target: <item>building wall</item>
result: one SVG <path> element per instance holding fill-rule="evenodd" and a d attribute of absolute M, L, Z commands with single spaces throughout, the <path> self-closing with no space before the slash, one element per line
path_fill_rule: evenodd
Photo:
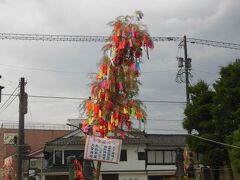
<path fill-rule="evenodd" d="M 118 164 L 102 162 L 101 167 L 101 174 L 119 174 L 119 180 L 146 180 L 148 179 L 148 175 L 157 176 L 165 176 L 174 175 L 176 168 L 175 164 L 171 165 L 148 165 L 146 166 L 145 160 L 138 160 L 138 152 L 144 152 L 147 146 L 143 144 L 137 144 L 129 145 L 123 144 L 122 149 L 126 149 L 127 151 L 127 161 L 120 161 Z M 84 146 L 60 146 L 56 147 L 53 147 L 54 150 L 63 150 L 72 149 L 70 150 L 84 149 Z M 168 147 L 159 148 L 153 147 L 149 147 L 147 148 L 154 149 L 174 149 L 176 148 Z M 95 162 L 95 168 L 97 165 L 96 160 Z M 101 175 L 99 179 L 102 179 Z"/>
<path fill-rule="evenodd" d="M 102 163 L 101 170 L 102 171 L 134 171 L 139 170 L 137 171 L 143 170 L 144 172 L 145 168 L 145 161 L 143 160 L 138 160 L 138 152 L 144 152 L 146 147 L 145 145 L 124 145 L 123 144 L 122 149 L 127 149 L 127 161 L 121 161 L 117 164 L 109 163 Z"/>
<path fill-rule="evenodd" d="M 62 130 L 48 130 L 30 129 L 26 129 L 25 132 L 25 144 L 26 144 L 30 145 L 31 149 L 31 153 L 32 152 L 44 147 L 45 143 L 52 140 L 62 136 L 69 132 L 70 131 Z M 4 158 L 9 156 L 16 152 L 17 148 L 17 146 L 13 145 L 4 145 L 3 141 L 4 135 L 4 133 L 18 133 L 18 129 L 12 129 L 0 128 L 0 168 L 2 168 L 3 164 Z"/>
<path fill-rule="evenodd" d="M 141 174 L 141 173 L 136 174 L 138 173 L 129 174 L 131 173 L 127 174 L 119 174 L 119 180 L 147 180 L 147 176 L 146 173 Z"/>

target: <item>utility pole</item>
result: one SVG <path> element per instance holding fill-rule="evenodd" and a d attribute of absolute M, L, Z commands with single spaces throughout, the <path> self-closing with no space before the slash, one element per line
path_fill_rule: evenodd
<path fill-rule="evenodd" d="M 23 149 L 24 151 L 23 147 L 25 143 L 24 142 L 24 115 L 28 112 L 26 111 L 27 103 L 27 95 L 25 92 L 25 79 L 23 78 L 20 79 L 20 85 L 19 83 L 20 88 L 19 101 L 19 121 L 18 138 L 18 170 L 17 174 L 18 180 L 23 180 L 23 153 L 24 155 Z"/>
<path fill-rule="evenodd" d="M 188 62 L 192 60 L 190 59 L 188 59 L 187 54 L 187 45 L 186 34 L 183 38 L 184 53 L 185 69 L 185 75 L 186 81 L 185 79 L 186 83 L 186 99 L 188 104 L 190 102 L 189 93 L 189 71 L 188 71 L 190 67 L 191 62 Z"/>
<path fill-rule="evenodd" d="M 179 70 L 178 71 L 176 78 L 176 82 L 179 83 L 186 83 L 186 99 L 187 105 L 190 101 L 189 92 L 189 77 L 191 77 L 191 58 L 188 58 L 187 47 L 187 39 L 185 35 L 183 38 L 183 41 L 180 42 L 179 47 L 179 48 L 183 47 L 184 49 L 184 58 L 182 57 L 177 57 L 178 65 Z"/>

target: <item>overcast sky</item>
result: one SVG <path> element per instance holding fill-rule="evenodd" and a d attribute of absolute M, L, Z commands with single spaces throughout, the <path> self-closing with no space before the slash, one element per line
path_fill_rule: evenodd
<path fill-rule="evenodd" d="M 103 35 L 108 36 L 112 30 L 107 23 L 120 15 L 132 15 L 134 11 L 141 10 L 144 14 L 143 23 L 147 25 L 151 36 L 185 36 L 189 37 L 236 43 L 240 43 L 240 38 L 239 34 L 240 26 L 239 0 L 140 0 L 136 1 L 126 0 L 51 0 L 23 0 L 19 1 L 9 0 L 0 0 L 0 33 L 58 34 L 75 35 Z M 89 97 L 90 89 L 88 85 L 91 81 L 87 73 L 98 72 L 96 64 L 102 57 L 101 48 L 104 44 L 100 42 L 55 42 L 0 40 L 0 73 L 1 77 L 0 85 L 5 86 L 3 94 L 11 94 L 18 84 L 21 76 L 27 80 L 26 90 L 29 95 L 59 96 L 74 97 Z M 176 84 L 175 77 L 178 70 L 176 56 L 183 55 L 183 51 L 178 49 L 178 42 L 156 42 L 154 50 L 150 52 L 150 60 L 145 59 L 141 67 L 142 74 L 140 79 L 143 84 L 140 88 L 140 99 L 146 100 L 185 101 L 185 84 Z M 192 44 L 188 44 L 188 55 L 192 60 L 192 85 L 201 79 L 211 84 L 219 77 L 218 73 L 221 66 L 225 66 L 240 56 L 240 51 Z M 79 117 L 78 108 L 81 101 L 72 100 L 29 98 L 29 113 L 25 116 L 26 122 L 57 123 L 65 124 L 68 119 Z M 148 110 L 148 120 L 147 124 L 148 132 L 157 133 L 182 133 L 182 121 L 185 104 L 146 103 Z M 0 121 L 18 121 L 18 99 L 15 99 L 8 107 L 4 106 L 0 110 Z M 8 96 L 2 96 L 2 102 L 0 106 L 7 100 Z"/>

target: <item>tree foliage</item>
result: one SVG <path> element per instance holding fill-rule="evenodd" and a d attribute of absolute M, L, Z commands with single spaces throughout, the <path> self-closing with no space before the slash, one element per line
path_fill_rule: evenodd
<path fill-rule="evenodd" d="M 183 127 L 188 130 L 189 133 L 198 133 L 199 136 L 210 139 L 214 140 L 218 140 L 217 136 L 214 133 L 215 129 L 214 126 L 214 122 L 212 113 L 212 109 L 214 96 L 214 91 L 210 90 L 209 85 L 203 81 L 199 81 L 198 83 L 193 86 L 189 88 L 190 98 L 191 96 L 191 102 L 187 106 L 184 112 L 186 116 L 183 123 Z M 221 149 L 218 145 L 206 142 L 207 141 L 200 140 L 193 137 L 188 137 L 187 141 L 191 149 L 203 155 L 201 157 L 201 161 L 204 165 L 208 165 L 215 166 L 221 164 L 222 159 L 218 157 L 223 157 L 222 154 Z"/>
<path fill-rule="evenodd" d="M 214 104 L 213 115 L 216 121 L 216 125 L 215 129 L 216 133 L 226 142 L 233 144 L 236 146 L 240 146 L 240 127 L 239 129 L 240 121 L 240 61 L 236 60 L 235 62 L 230 64 L 226 67 L 221 68 L 220 75 L 220 79 L 214 84 L 214 88 L 216 92 L 216 95 L 214 100 L 215 106 Z M 232 162 L 236 170 L 240 173 L 240 150 L 235 148 L 231 148 L 233 149 L 229 149 Z"/>
<path fill-rule="evenodd" d="M 235 148 L 231 150 L 230 153 L 231 160 L 236 171 L 239 172 L 240 172 L 240 149 Z M 232 137 L 233 137 L 232 141 L 235 146 L 239 146 L 240 148 L 240 129 L 239 129 L 235 131 Z"/>
<path fill-rule="evenodd" d="M 220 79 L 214 84 L 214 88 L 216 92 L 216 95 L 214 99 L 214 105 L 213 114 L 216 121 L 216 130 L 219 134 L 228 135 L 232 135 L 233 131 L 238 129 L 239 128 L 240 120 L 240 62 L 236 61 L 235 63 L 230 64 L 226 67 L 222 67 L 220 73 Z"/>
<path fill-rule="evenodd" d="M 237 143 L 240 138 L 239 126 L 240 122 L 240 61 L 236 59 L 236 62 L 232 63 L 225 67 L 222 67 L 220 71 L 220 77 L 213 85 L 213 89 L 211 90 L 208 84 L 203 81 L 201 81 L 189 88 L 189 90 L 191 101 L 186 107 L 184 112 L 185 116 L 183 127 L 188 130 L 189 133 L 196 133 L 200 136 L 206 138 L 220 142 Z M 187 140 L 190 147 L 191 148 L 202 155 L 200 160 L 203 164 L 213 166 L 220 166 L 229 160 L 227 147 L 217 144 L 208 142 L 189 136 Z M 231 156 L 239 158 L 233 162 L 240 168 L 240 163 L 238 159 L 240 159 L 240 151 L 233 149 L 235 150 L 231 150 Z M 237 129 L 238 131 L 234 133 Z"/>

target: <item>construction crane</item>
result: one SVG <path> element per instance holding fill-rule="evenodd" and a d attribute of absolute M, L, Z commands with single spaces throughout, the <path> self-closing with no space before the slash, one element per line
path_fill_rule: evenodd
<path fill-rule="evenodd" d="M 44 41 L 58 41 L 87 42 L 102 42 L 106 41 L 109 37 L 110 36 L 90 36 L 70 35 L 63 35 L 35 34 L 25 34 L 5 33 L 0 33 L 0 39 L 5 40 L 25 40 Z M 202 39 L 190 38 L 185 39 L 188 43 L 205 45 L 217 47 L 240 50 L 240 44 L 224 42 L 207 40 Z M 172 41 L 179 42 L 183 41 L 183 37 L 152 37 L 153 41 L 157 42 L 168 41 Z"/>

